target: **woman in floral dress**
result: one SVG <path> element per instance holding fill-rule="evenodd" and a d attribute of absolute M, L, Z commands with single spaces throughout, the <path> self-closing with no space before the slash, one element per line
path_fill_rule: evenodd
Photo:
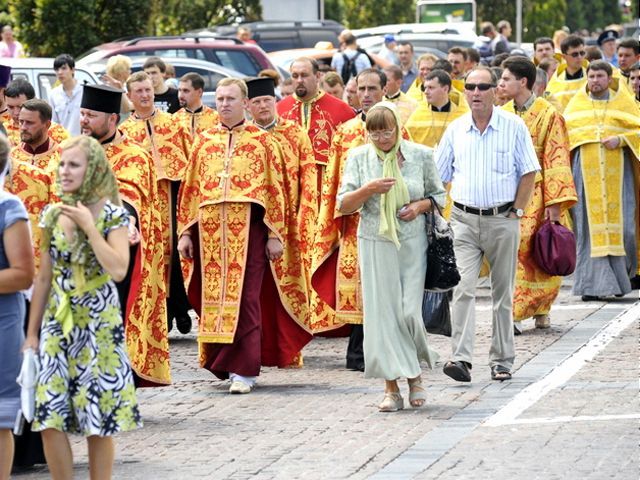
<path fill-rule="evenodd" d="M 46 459 L 53 479 L 69 479 L 73 477 L 73 459 L 67 433 L 79 433 L 87 437 L 91 479 L 110 478 L 114 459 L 114 447 L 111 436 L 117 432 L 131 430 L 141 426 L 132 373 L 125 349 L 123 324 L 115 282 L 124 279 L 129 261 L 128 217 L 119 200 L 116 180 L 99 143 L 90 137 L 76 137 L 64 143 L 57 178 L 57 194 L 63 202 L 49 205 L 42 213 L 41 224 L 44 236 L 42 259 L 32 299 L 27 337 L 25 347 L 38 348 L 41 366 L 36 393 L 36 412 L 32 430 L 42 432 Z"/>

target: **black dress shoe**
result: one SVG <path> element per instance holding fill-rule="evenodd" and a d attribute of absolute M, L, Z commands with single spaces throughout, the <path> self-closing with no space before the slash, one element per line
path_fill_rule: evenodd
<path fill-rule="evenodd" d="M 173 316 L 169 314 L 167 319 L 168 331 L 170 333 L 173 328 Z"/>
<path fill-rule="evenodd" d="M 602 299 L 602 298 L 598 296 L 588 295 L 583 295 L 581 298 L 581 300 L 585 302 L 596 301 L 601 301 Z"/>
<path fill-rule="evenodd" d="M 365 367 L 364 363 L 348 362 L 347 361 L 346 367 L 348 370 L 364 372 L 365 368 Z"/>
<path fill-rule="evenodd" d="M 176 317 L 176 324 L 178 331 L 182 334 L 188 334 L 191 330 L 192 326 L 192 322 L 191 318 L 187 315 L 184 316 Z"/>

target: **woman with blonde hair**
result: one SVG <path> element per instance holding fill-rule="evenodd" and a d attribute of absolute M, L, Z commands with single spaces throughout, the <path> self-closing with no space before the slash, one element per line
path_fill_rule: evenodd
<path fill-rule="evenodd" d="M 442 206 L 445 199 L 445 192 L 433 158 L 433 149 L 401 139 L 401 123 L 394 104 L 385 101 L 377 104 L 368 111 L 366 118 L 366 129 L 369 143 L 349 151 L 337 200 L 338 210 L 345 214 L 360 212 L 358 231 L 358 255 L 361 274 L 364 315 L 364 337 L 365 377 L 385 379 L 385 396 L 378 409 L 384 413 L 404 409 L 404 401 L 400 393 L 397 380 L 402 377 L 407 378 L 409 386 L 409 401 L 412 407 L 421 407 L 427 399 L 422 385 L 420 360 L 424 360 L 431 368 L 438 356 L 428 346 L 421 310 L 426 270 L 427 233 L 425 213 L 434 209 L 433 200 Z"/>
<path fill-rule="evenodd" d="M 43 238 L 41 263 L 33 294 L 25 348 L 39 349 L 40 371 L 37 383 L 35 417 L 32 430 L 42 432 L 46 460 L 53 480 L 73 478 L 73 459 L 67 433 L 80 433 L 88 438 L 90 479 L 110 479 L 114 458 L 114 448 L 111 435 L 141 427 L 132 372 L 124 344 L 125 336 L 118 295 L 115 283 L 125 277 L 129 261 L 128 224 L 130 218 L 120 202 L 117 183 L 101 145 L 91 137 L 79 136 L 63 143 L 56 184 L 57 194 L 62 203 L 47 205 L 41 216 Z"/>
<path fill-rule="evenodd" d="M 130 58 L 121 54 L 110 57 L 109 58 L 106 65 L 106 73 L 102 75 L 101 80 L 104 83 L 114 88 L 124 91 L 126 90 L 126 82 L 131 74 L 131 67 L 132 63 Z M 121 106 L 121 114 L 127 114 L 132 110 L 132 106 L 126 95 L 122 95 Z"/>

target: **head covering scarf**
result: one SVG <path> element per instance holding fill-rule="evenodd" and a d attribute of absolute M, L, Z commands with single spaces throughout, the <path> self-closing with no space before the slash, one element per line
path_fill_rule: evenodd
<path fill-rule="evenodd" d="M 87 206 L 91 205 L 105 198 L 115 205 L 121 206 L 118 189 L 117 181 L 102 147 L 98 141 L 90 137 L 77 137 L 64 142 L 61 146 L 63 151 L 77 147 L 86 154 L 88 163 L 82 184 L 76 192 L 63 192 L 59 171 L 56 172 L 55 194 L 61 199 L 61 203 L 52 204 L 43 218 L 44 228 L 42 246 L 43 251 L 48 251 L 53 231 L 58 222 L 62 204 L 76 206 L 78 201 Z M 84 267 L 90 257 L 91 247 L 84 232 L 76 226 L 72 242 L 69 246 L 71 253 L 71 265 L 77 287 L 84 285 Z"/>
<path fill-rule="evenodd" d="M 369 111 L 368 116 L 374 109 L 385 108 L 392 112 L 395 120 L 396 142 L 389 152 L 385 152 L 380 149 L 370 140 L 372 147 L 383 164 L 382 178 L 394 178 L 396 182 L 387 193 L 381 195 L 379 235 L 389 239 L 395 244 L 399 250 L 400 244 L 398 237 L 397 231 L 399 227 L 399 222 L 397 216 L 397 211 L 410 202 L 409 193 L 405 182 L 401 174 L 397 158 L 402 139 L 401 128 L 401 122 L 395 104 L 386 101 L 382 101 L 373 106 Z"/>

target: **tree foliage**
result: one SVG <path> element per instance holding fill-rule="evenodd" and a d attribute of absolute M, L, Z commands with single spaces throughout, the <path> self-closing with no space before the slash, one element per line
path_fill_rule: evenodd
<path fill-rule="evenodd" d="M 131 0 L 9 0 L 7 21 L 16 27 L 16 37 L 23 43 L 31 56 L 55 56 L 61 53 L 69 53 L 75 56 L 98 44 L 125 36 L 179 34 L 187 30 L 220 24 L 259 19 L 262 13 L 259 0 L 153 0 L 147 1 Z"/>
<path fill-rule="evenodd" d="M 525 10 L 523 13 L 523 24 L 524 28 L 523 37 L 523 41 L 528 42 L 533 42 L 536 38 L 543 37 L 552 37 L 555 30 L 559 29 L 564 23 L 566 17 L 567 7 L 565 0 L 548 0 L 544 2 L 527 2 Z"/>
<path fill-rule="evenodd" d="M 379 25 L 401 23 L 411 23 L 415 22 L 415 0 L 342 0 L 344 16 L 344 18 L 335 20 L 341 21 L 351 29 L 373 27 Z"/>

